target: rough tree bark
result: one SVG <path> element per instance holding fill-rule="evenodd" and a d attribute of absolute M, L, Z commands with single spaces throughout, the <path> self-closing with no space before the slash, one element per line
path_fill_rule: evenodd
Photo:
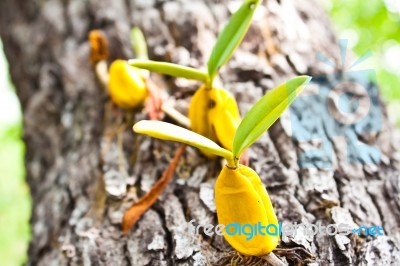
<path fill-rule="evenodd" d="M 29 265 L 197 265 L 216 264 L 228 255 L 229 247 L 221 237 L 193 236 L 187 233 L 186 222 L 195 219 L 199 224 L 217 223 L 213 201 L 213 185 L 221 163 L 208 161 L 192 148 L 188 148 L 171 183 L 154 206 L 142 218 L 126 237 L 121 234 L 120 223 L 123 211 L 149 189 L 166 167 L 177 145 L 134 135 L 124 112 L 110 107 L 105 93 L 96 78 L 89 63 L 88 31 L 97 28 L 104 30 L 110 39 L 111 59 L 133 57 L 129 41 L 129 31 L 133 24 L 142 28 L 148 41 L 150 57 L 196 67 L 205 65 L 217 33 L 239 1 L 195 1 L 127 0 L 123 1 L 65 0 L 31 1 L 1 0 L 0 5 L 0 31 L 7 57 L 11 65 L 11 74 L 23 107 L 25 132 L 27 177 L 33 198 L 32 239 L 29 250 Z M 322 237 L 306 238 L 301 235 L 282 239 L 281 247 L 303 247 L 317 256 L 312 265 L 395 265 L 399 264 L 400 192 L 398 143 L 381 104 L 383 116 L 380 133 L 357 137 L 379 148 L 383 157 L 380 164 L 349 164 L 346 159 L 346 143 L 332 137 L 334 166 L 326 169 L 302 169 L 298 163 L 298 155 L 304 148 L 301 142 L 293 140 L 288 129 L 291 120 L 282 119 L 249 150 L 251 165 L 258 172 L 269 191 L 279 219 L 292 222 L 356 223 L 382 225 L 387 235 L 380 237 Z M 248 34 L 231 61 L 222 69 L 221 78 L 225 88 L 233 92 L 238 100 L 242 114 L 268 89 L 297 74 L 319 75 L 329 71 L 314 57 L 318 51 L 339 62 L 337 43 L 326 15 L 316 1 L 268 0 L 260 7 Z M 160 85 L 166 87 L 180 109 L 185 112 L 190 96 L 199 84 L 179 79 L 154 77 Z M 120 138 L 115 133 L 124 123 L 128 125 Z M 312 110 L 312 101 L 305 107 L 316 118 L 320 115 Z M 134 115 L 136 121 L 145 117 L 141 112 Z M 318 146 L 317 142 L 310 141 L 308 147 Z"/>

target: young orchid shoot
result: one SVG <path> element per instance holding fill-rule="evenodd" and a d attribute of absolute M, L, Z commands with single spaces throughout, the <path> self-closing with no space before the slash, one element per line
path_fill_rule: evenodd
<path fill-rule="evenodd" d="M 119 59 L 112 62 L 107 71 L 108 47 L 108 41 L 104 33 L 99 30 L 92 30 L 89 35 L 90 52 L 91 50 L 90 60 L 95 69 L 98 79 L 107 90 L 109 94 L 111 101 L 119 107 L 125 110 L 132 110 L 145 105 L 150 119 L 154 120 L 162 118 L 162 111 L 161 109 L 162 101 L 159 90 L 149 78 L 149 72 L 129 65 L 127 61 Z M 148 59 L 146 42 L 142 32 L 139 28 L 135 27 L 131 31 L 131 40 L 135 55 L 141 59 Z"/>
<path fill-rule="evenodd" d="M 299 76 L 273 89 L 264 95 L 250 110 L 238 126 L 233 139 L 231 139 L 233 150 L 228 150 L 221 147 L 215 142 L 189 130 L 168 123 L 157 121 L 140 121 L 134 125 L 133 130 L 138 133 L 161 139 L 180 142 L 200 149 L 212 154 L 223 157 L 227 160 L 227 164 L 223 168 L 217 179 L 215 186 L 215 200 L 218 222 L 225 225 L 234 223 L 245 224 L 255 224 L 260 223 L 264 226 L 273 225 L 278 229 L 278 221 L 268 194 L 257 173 L 249 167 L 239 164 L 240 157 L 244 150 L 255 142 L 265 131 L 269 129 L 272 125 L 294 100 L 311 79 L 307 76 Z M 273 262 L 276 258 L 271 252 L 278 246 L 280 238 L 277 231 L 275 235 L 257 235 L 248 241 L 245 235 L 234 235 L 224 234 L 224 237 L 230 245 L 240 253 L 245 255 L 262 257 L 279 266 L 279 262 Z"/>
<path fill-rule="evenodd" d="M 126 60 L 119 59 L 112 62 L 108 69 L 107 61 L 109 56 L 108 45 L 108 41 L 105 34 L 99 30 L 93 30 L 89 33 L 90 57 L 90 61 L 100 82 L 108 92 L 112 103 L 126 111 L 121 113 L 126 117 L 125 121 L 131 121 L 132 111 L 140 107 L 145 106 L 145 110 L 150 120 L 158 120 L 162 118 L 164 112 L 169 114 L 179 123 L 185 126 L 189 124 L 188 119 L 179 115 L 173 108 L 163 103 L 159 88 L 153 83 L 147 70 L 139 69 L 128 64 Z M 176 151 L 173 159 L 158 181 L 154 185 L 139 201 L 135 203 L 125 212 L 122 223 L 123 230 L 126 234 L 135 223 L 147 209 L 149 209 L 169 182 L 173 176 L 174 171 L 186 147 L 182 147 Z M 142 59 L 147 59 L 148 55 L 146 42 L 142 31 L 138 28 L 134 27 L 131 31 L 130 35 L 135 57 Z M 131 126 L 125 123 L 119 124 L 117 130 L 108 136 L 117 136 L 118 149 L 120 158 L 122 158 L 123 142 L 123 133 L 126 128 Z M 124 165 L 120 164 L 120 169 L 124 169 Z M 108 114 L 110 109 L 106 108 L 106 114 Z"/>
<path fill-rule="evenodd" d="M 188 67 L 170 63 L 136 59 L 128 61 L 130 65 L 147 70 L 177 77 L 201 81 L 204 85 L 200 86 L 194 95 L 191 101 L 188 114 L 190 122 L 190 127 L 193 131 L 202 135 L 223 146 L 225 149 L 232 150 L 232 140 L 235 132 L 241 120 L 236 101 L 233 96 L 227 91 L 221 88 L 217 88 L 213 86 L 213 81 L 219 70 L 230 58 L 243 39 L 250 25 L 255 10 L 261 1 L 259 0 L 247 0 L 241 6 L 232 16 L 218 37 L 215 45 L 208 61 L 207 72 Z M 215 157 L 202 148 L 202 152 L 208 157 Z"/>
<path fill-rule="evenodd" d="M 195 145 L 204 142 L 207 138 L 224 146 L 218 148 L 214 145 L 213 150 L 209 147 L 197 146 L 207 157 L 212 158 L 218 155 L 226 158 L 231 167 L 235 167 L 235 161 L 230 151 L 233 149 L 232 142 L 235 132 L 241 120 L 238 107 L 235 99 L 229 92 L 223 89 L 212 87 L 213 80 L 219 70 L 230 58 L 249 28 L 254 11 L 259 4 L 261 0 L 247 0 L 232 16 L 219 36 L 208 61 L 208 73 L 189 67 L 165 62 L 147 61 L 147 48 L 144 42 L 143 34 L 137 28 L 131 31 L 136 58 L 127 62 L 133 67 L 144 69 L 148 77 L 148 70 L 172 76 L 201 81 L 203 85 L 196 91 L 192 98 L 188 113 L 189 119 L 167 105 L 162 104 L 160 109 L 182 125 L 206 137 L 199 141 L 189 143 L 183 139 L 169 139 Z M 128 231 L 140 217 L 154 202 L 170 179 L 174 168 L 182 153 L 178 150 L 175 157 L 166 171 L 169 175 L 164 174 L 146 195 L 125 212 L 122 223 L 124 232 Z M 143 132 L 154 133 L 161 139 L 163 134 L 156 134 L 152 128 L 152 123 L 143 122 L 140 127 Z M 150 100 L 154 99 L 153 95 L 157 95 L 154 90 L 150 79 L 146 79 L 147 89 L 150 95 Z M 153 103 L 146 106 L 150 119 L 153 112 L 148 106 L 159 106 Z M 163 123 L 172 133 L 175 129 Z M 247 157 L 243 156 L 243 162 L 247 165 Z M 192 135 L 187 132 L 187 136 Z M 193 136 L 193 140 L 198 139 Z"/>

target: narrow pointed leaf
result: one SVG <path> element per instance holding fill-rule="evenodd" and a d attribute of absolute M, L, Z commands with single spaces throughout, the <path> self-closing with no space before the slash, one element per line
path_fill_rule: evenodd
<path fill-rule="evenodd" d="M 148 53 L 147 46 L 143 32 L 137 27 L 133 27 L 130 33 L 131 40 L 135 54 L 136 58 L 142 59 L 144 60 L 148 59 Z"/>
<path fill-rule="evenodd" d="M 208 73 L 211 80 L 213 80 L 219 69 L 221 67 L 227 62 L 232 55 L 234 51 L 240 43 L 245 35 L 250 25 L 251 20 L 253 15 L 256 8 L 260 3 L 260 0 L 246 0 L 241 6 L 232 16 L 223 30 L 219 35 L 215 45 L 210 56 L 208 63 Z"/>
<path fill-rule="evenodd" d="M 190 145 L 197 148 L 201 149 L 216 155 L 223 157 L 227 159 L 232 159 L 232 152 L 221 147 L 217 144 L 211 140 L 205 137 L 194 132 L 172 124 L 160 121 L 156 121 L 142 120 L 137 123 L 133 126 L 133 130 L 137 133 L 148 135 L 155 138 L 166 140 L 179 142 Z"/>
<path fill-rule="evenodd" d="M 159 73 L 168 75 L 176 77 L 180 77 L 205 82 L 208 80 L 208 74 L 202 71 L 189 67 L 183 66 L 176 64 L 164 62 L 160 62 L 148 60 L 140 60 L 135 59 L 127 61 L 130 65 L 136 67 Z"/>
<path fill-rule="evenodd" d="M 241 122 L 235 134 L 233 142 L 233 154 L 237 159 L 243 151 L 251 145 L 273 124 L 300 93 L 311 79 L 309 76 L 299 76 L 288 81 L 282 84 L 268 92 L 250 109 Z"/>

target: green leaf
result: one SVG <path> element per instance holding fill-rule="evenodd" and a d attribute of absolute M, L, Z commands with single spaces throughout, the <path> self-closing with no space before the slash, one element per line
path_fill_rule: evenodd
<path fill-rule="evenodd" d="M 242 5 L 232 16 L 227 24 L 219 35 L 215 45 L 210 56 L 208 63 L 208 72 L 211 82 L 221 67 L 229 60 L 232 55 L 234 51 L 240 43 L 245 35 L 250 25 L 251 20 L 253 15 L 256 8 L 260 3 L 260 0 L 246 0 Z"/>
<path fill-rule="evenodd" d="M 137 133 L 148 135 L 155 138 L 166 140 L 179 142 L 184 143 L 208 152 L 225 158 L 228 160 L 233 160 L 232 152 L 221 147 L 217 144 L 211 140 L 205 137 L 194 132 L 178 126 L 169 123 L 158 121 L 142 120 L 137 123 L 133 126 L 133 130 Z"/>
<path fill-rule="evenodd" d="M 198 70 L 193 68 L 170 63 L 153 61 L 149 60 L 140 60 L 134 59 L 127 62 L 132 66 L 144 69 L 155 72 L 172 76 L 179 77 L 205 82 L 209 79 L 207 73 Z"/>
<path fill-rule="evenodd" d="M 238 127 L 233 140 L 233 153 L 235 158 L 238 158 L 244 150 L 254 143 L 280 116 L 299 94 L 311 79 L 309 76 L 299 76 L 284 83 L 266 93 L 247 113 Z"/>
<path fill-rule="evenodd" d="M 133 27 L 130 33 L 131 40 L 135 54 L 136 58 L 142 59 L 144 60 L 148 59 L 148 53 L 147 46 L 143 32 L 137 27 Z"/>

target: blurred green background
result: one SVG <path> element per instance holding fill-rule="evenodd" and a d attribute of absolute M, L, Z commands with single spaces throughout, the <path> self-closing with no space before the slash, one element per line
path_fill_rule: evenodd
<path fill-rule="evenodd" d="M 28 223 L 31 211 L 31 202 L 28 187 L 25 182 L 24 158 L 25 148 L 21 139 L 22 129 L 22 117 L 19 102 L 9 78 L 8 71 L 8 67 L 4 56 L 2 43 L 0 41 L 0 265 L 5 266 L 21 265 L 27 259 L 26 252 L 30 235 L 30 231 Z"/>
<path fill-rule="evenodd" d="M 400 90 L 399 86 L 400 82 L 400 0 L 320 0 L 330 14 L 339 37 L 349 40 L 350 47 L 356 54 L 361 55 L 370 48 L 374 56 L 366 61 L 367 66 L 376 70 L 378 81 L 382 96 L 388 104 L 389 116 L 400 125 Z M 30 236 L 30 231 L 28 223 L 30 216 L 31 201 L 29 195 L 29 190 L 24 180 L 25 173 L 24 166 L 24 146 L 21 139 L 22 129 L 22 117 L 18 100 L 9 79 L 8 68 L 3 52 L 3 48 L 0 41 L 0 265 L 4 266 L 21 265 L 27 259 L 26 252 Z"/>
<path fill-rule="evenodd" d="M 367 1 L 361 0 L 320 0 L 324 5 L 330 14 L 338 36 L 339 38 L 348 39 L 350 47 L 354 52 L 360 56 L 368 50 L 372 51 L 373 56 L 360 65 L 363 68 L 372 68 L 376 70 L 378 83 L 382 95 L 388 106 L 390 118 L 400 126 L 400 22 L 400 0 L 371 0 Z"/>

